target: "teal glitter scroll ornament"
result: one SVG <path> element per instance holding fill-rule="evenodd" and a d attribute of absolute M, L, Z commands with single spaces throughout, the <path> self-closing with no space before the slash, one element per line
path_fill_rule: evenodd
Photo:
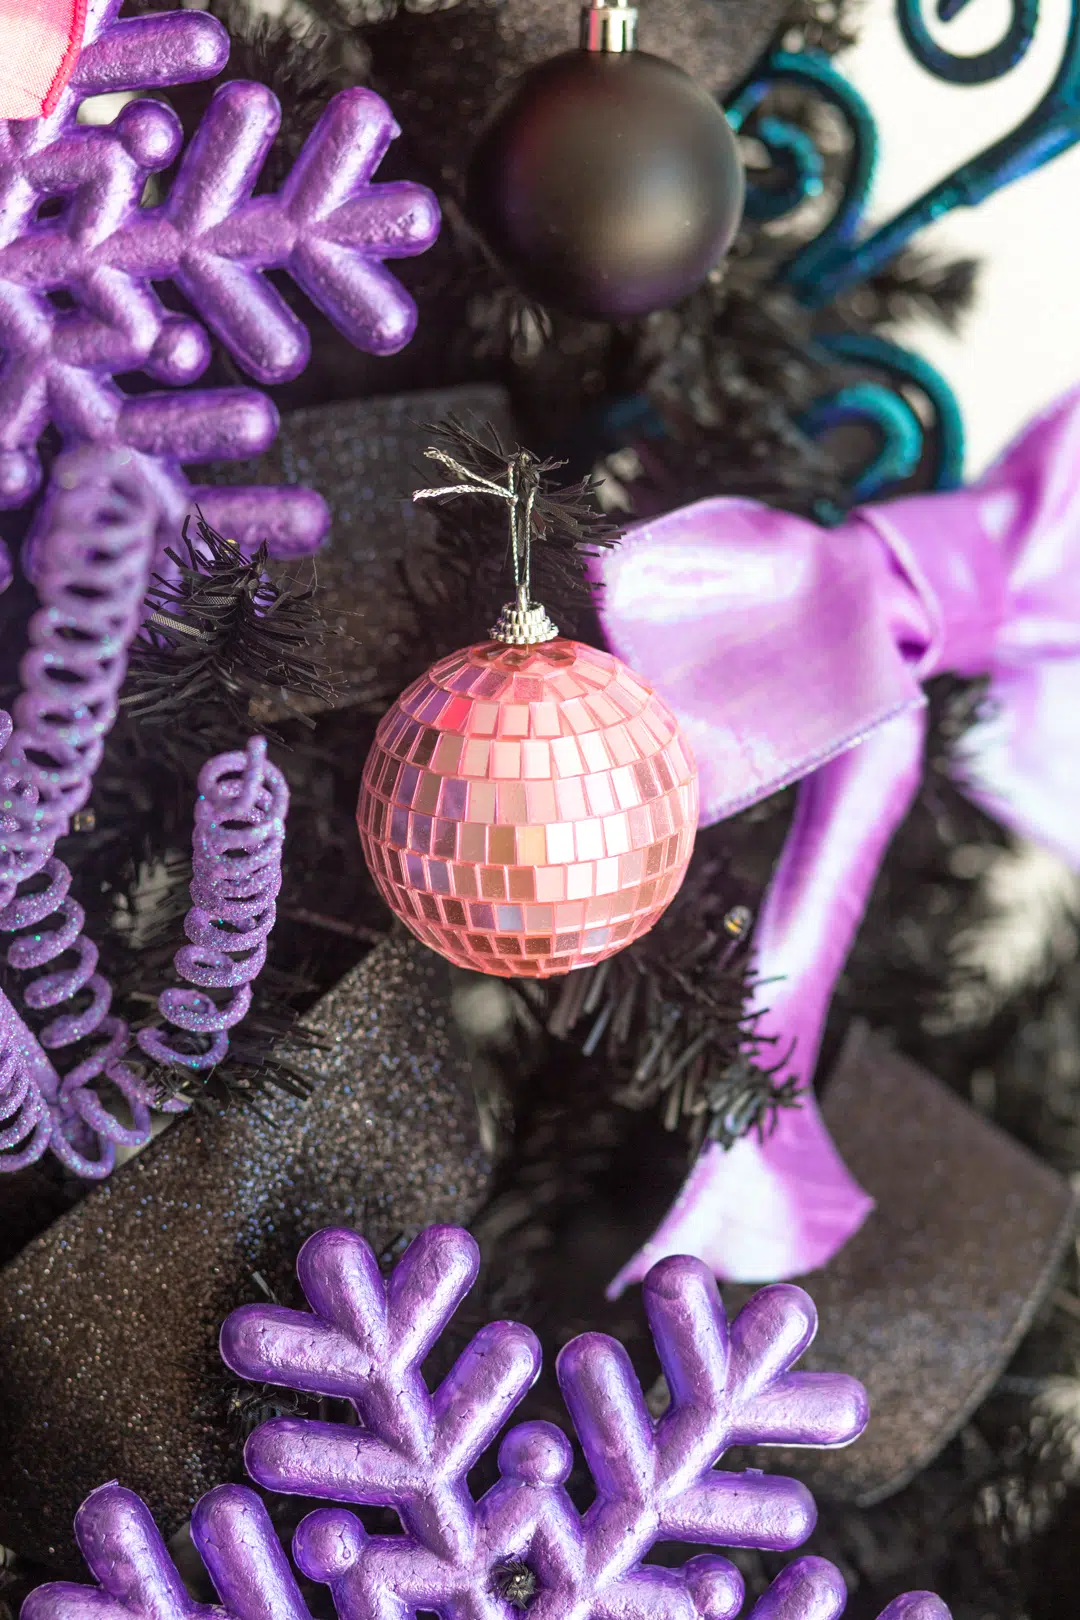
<path fill-rule="evenodd" d="M 1036 105 L 1011 130 L 949 172 L 891 218 L 871 229 L 866 226 L 880 140 L 871 107 L 828 58 L 815 52 L 774 51 L 727 100 L 726 115 L 735 132 L 752 135 L 771 160 L 768 170 L 749 177 L 746 216 L 776 222 L 825 190 L 825 158 L 807 129 L 772 110 L 773 91 L 800 91 L 839 119 L 847 139 L 846 172 L 828 219 L 817 235 L 780 267 L 777 280 L 811 310 L 823 309 L 879 272 L 924 229 L 959 207 L 974 207 L 1069 150 L 1080 138 L 1080 0 L 1070 0 L 1069 22 L 1055 73 Z M 836 360 L 849 362 L 859 377 L 814 405 L 801 425 L 814 438 L 848 425 L 868 429 L 876 448 L 851 477 L 848 505 L 879 497 L 918 475 L 921 486 L 942 490 L 958 487 L 963 477 L 964 439 L 961 411 L 948 382 L 923 358 L 881 337 L 832 331 L 817 344 Z M 927 0 L 896 0 L 897 24 L 906 47 L 923 69 L 961 91 L 993 82 L 1012 72 L 1026 56 L 1040 23 L 1039 0 L 1011 0 L 1002 33 L 991 47 L 968 57 L 949 50 L 933 37 L 926 18 Z M 612 449 L 626 443 L 624 422 L 642 414 L 646 403 L 623 400 L 610 409 L 605 423 Z M 935 0 L 938 21 L 946 26 L 977 0 Z M 822 510 L 815 514 L 821 522 L 843 514 Z"/>

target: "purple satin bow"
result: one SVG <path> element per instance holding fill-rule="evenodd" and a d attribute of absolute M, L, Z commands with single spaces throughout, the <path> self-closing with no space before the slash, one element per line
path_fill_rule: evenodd
<path fill-rule="evenodd" d="M 799 780 L 797 811 L 755 930 L 756 968 L 763 981 L 761 1032 L 795 1048 L 790 1067 L 807 1088 L 798 1108 L 780 1112 L 774 1133 L 763 1143 L 748 1135 L 729 1150 L 707 1145 L 658 1231 L 612 1282 L 613 1297 L 665 1255 L 693 1253 L 730 1281 L 772 1281 L 824 1266 L 863 1223 L 873 1204 L 842 1164 L 809 1090 L 828 1006 L 887 846 L 911 804 L 921 777 L 925 725 L 922 681 L 941 672 L 990 676 L 989 713 L 965 738 L 963 788 L 973 800 L 1019 834 L 1034 839 L 1080 868 L 1080 392 L 1078 388 L 1036 420 L 977 485 L 956 492 L 912 497 L 861 509 L 838 528 L 825 529 L 743 499 L 710 499 L 634 529 L 598 563 L 604 627 L 612 649 L 653 683 L 679 717 L 698 757 L 703 825 L 722 819 Z"/>

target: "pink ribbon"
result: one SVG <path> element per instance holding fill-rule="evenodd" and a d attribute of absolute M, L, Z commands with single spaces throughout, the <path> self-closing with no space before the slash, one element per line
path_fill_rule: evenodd
<path fill-rule="evenodd" d="M 830 530 L 749 501 L 710 499 L 637 528 L 598 563 L 603 621 L 611 649 L 653 683 L 678 716 L 698 756 L 703 825 L 714 823 L 799 780 L 797 811 L 755 928 L 756 971 L 763 981 L 761 1032 L 794 1049 L 790 1068 L 806 1088 L 798 1108 L 780 1111 L 775 1132 L 763 1143 L 749 1135 L 729 1150 L 707 1145 L 660 1228 L 610 1285 L 614 1297 L 666 1254 L 696 1254 L 725 1280 L 757 1282 L 790 1278 L 824 1265 L 865 1221 L 873 1202 L 848 1173 L 824 1126 L 810 1089 L 827 1009 L 887 846 L 911 804 L 921 778 L 924 729 L 922 681 L 942 672 L 990 676 L 988 715 L 965 738 L 963 790 L 997 819 L 1080 867 L 1080 388 L 1036 420 L 983 479 L 968 489 L 868 506 Z"/>
<path fill-rule="evenodd" d="M 54 109 L 68 81 L 81 47 L 86 19 L 86 0 L 0 0 L 0 119 L 28 119 L 50 114 Z"/>

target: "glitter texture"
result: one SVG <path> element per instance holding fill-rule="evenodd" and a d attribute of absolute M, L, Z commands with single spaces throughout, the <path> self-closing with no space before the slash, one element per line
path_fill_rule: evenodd
<path fill-rule="evenodd" d="M 856 1024 L 829 1082 L 822 1111 L 840 1152 L 877 1203 L 872 1216 L 838 1256 L 808 1280 L 822 1321 L 819 1336 L 805 1357 L 807 1366 L 847 1372 L 866 1385 L 872 1414 L 870 1428 L 850 1450 L 818 1455 L 761 1452 L 752 1460 L 769 1469 L 796 1467 L 817 1494 L 866 1506 L 895 1493 L 925 1468 L 989 1393 L 1029 1327 L 1074 1230 L 1074 1206 L 1067 1182 L 927 1073 Z M 735 1310 L 754 1290 L 724 1287 L 725 1304 Z"/>
<path fill-rule="evenodd" d="M 82 932 L 86 914 L 71 892 L 72 874 L 54 849 L 88 799 L 107 736 L 117 717 L 130 645 L 140 626 L 160 512 L 149 483 L 131 451 L 84 448 L 58 457 L 37 538 L 37 582 L 41 605 L 28 621 L 28 649 L 18 667 L 23 690 L 14 705 L 14 723 L 0 710 L 0 930 L 17 936 L 4 953 L 7 966 L 27 975 L 16 992 L 25 1008 L 52 1014 L 36 1041 L 14 1007 L 5 1005 L 0 1090 L 0 1173 L 15 1173 L 50 1149 L 74 1175 L 94 1180 L 112 1171 L 117 1144 L 140 1145 L 149 1139 L 148 1091 L 123 1061 L 130 1040 L 127 1024 L 111 1013 L 112 988 L 98 968 L 98 947 Z M 105 1074 L 132 1110 L 130 1124 L 112 1115 L 93 1085 Z M 66 1053 L 69 1063 L 56 1067 L 46 1053 Z M 73 1063 L 70 1050 L 91 1041 Z"/>
<path fill-rule="evenodd" d="M 667 706 L 623 664 L 605 652 L 562 638 L 531 649 L 486 642 L 446 657 L 405 691 L 381 722 L 365 768 L 357 816 L 364 853 L 382 895 L 418 937 L 460 966 L 496 975 L 546 977 L 600 961 L 644 934 L 656 921 L 681 885 L 694 842 L 698 807 L 696 770 L 687 744 Z"/>
<path fill-rule="evenodd" d="M 645 1311 L 673 1401 L 666 1417 L 654 1422 L 626 1349 L 607 1335 L 585 1332 L 561 1349 L 556 1366 L 559 1382 L 596 1494 L 582 1515 L 565 1490 L 574 1455 L 564 1431 L 546 1422 L 522 1422 L 504 1434 L 498 1452 L 499 1480 L 475 1502 L 467 1478 L 540 1373 L 541 1351 L 537 1337 L 523 1324 L 503 1320 L 481 1327 L 438 1389 L 429 1390 L 420 1368 L 477 1276 L 480 1251 L 467 1232 L 437 1225 L 419 1235 L 386 1281 L 368 1244 L 341 1228 L 314 1234 L 300 1252 L 296 1268 L 311 1311 L 253 1304 L 234 1313 L 221 1330 L 222 1357 L 238 1374 L 257 1382 L 350 1399 L 362 1427 L 281 1417 L 258 1427 L 244 1448 L 246 1469 L 263 1488 L 358 1505 L 394 1505 L 405 1534 L 370 1538 L 354 1513 L 343 1506 L 318 1510 L 299 1523 L 293 1553 L 302 1574 L 329 1585 L 339 1620 L 435 1613 L 442 1620 L 508 1620 L 508 1604 L 491 1590 L 493 1570 L 510 1557 L 526 1558 L 538 1581 L 537 1612 L 551 1620 L 657 1620 L 733 1620 L 742 1607 L 743 1579 L 730 1560 L 707 1552 L 674 1569 L 644 1562 L 658 1542 L 791 1550 L 805 1542 L 815 1523 L 814 1502 L 798 1480 L 716 1468 L 726 1449 L 740 1441 L 818 1446 L 848 1445 L 868 1421 L 865 1394 L 855 1379 L 793 1370 L 817 1325 L 812 1301 L 794 1286 L 763 1289 L 729 1326 L 708 1268 L 688 1256 L 665 1259 L 643 1284 Z M 804 1560 L 801 1613 L 826 1613 L 842 1579 L 821 1560 Z M 56 1606 L 34 1607 L 34 1620 L 62 1620 Z M 77 1599 L 69 1620 L 91 1620 Z"/>
<path fill-rule="evenodd" d="M 200 771 L 193 835 L 192 905 L 184 922 L 189 943 L 174 955 L 174 969 L 195 989 L 168 988 L 158 997 L 158 1013 L 178 1031 L 207 1038 L 201 1051 L 192 1053 L 189 1043 L 156 1029 L 142 1029 L 137 1037 L 141 1050 L 159 1063 L 178 1063 L 191 1070 L 210 1070 L 223 1061 L 229 1050 L 229 1030 L 245 1016 L 251 1005 L 251 985 L 264 966 L 268 939 L 276 919 L 276 899 L 282 883 L 281 861 L 289 796 L 285 777 L 266 757 L 266 739 L 254 736 L 243 751 L 219 754 L 207 762 Z M 228 990 L 233 993 L 219 1003 L 205 990 Z"/>
<path fill-rule="evenodd" d="M 448 972 L 441 960 L 402 934 L 381 944 L 318 1005 L 309 1020 L 327 1046 L 291 1054 L 317 1086 L 307 1104 L 285 1096 L 260 1102 L 269 1119 L 237 1105 L 219 1117 L 200 1110 L 187 1114 L 33 1242 L 0 1275 L 0 1541 L 60 1572 L 80 1570 L 70 1529 L 81 1499 L 104 1481 L 119 1478 L 145 1498 L 167 1536 L 186 1522 L 197 1496 L 234 1473 L 239 1453 L 224 1414 L 227 1382 L 216 1349 L 221 1320 L 236 1306 L 261 1297 L 255 1271 L 284 1303 L 295 1299 L 294 1257 L 310 1231 L 331 1222 L 363 1229 L 377 1250 L 433 1220 L 467 1221 L 483 1194 L 486 1174 L 466 1067 L 451 1039 Z"/>

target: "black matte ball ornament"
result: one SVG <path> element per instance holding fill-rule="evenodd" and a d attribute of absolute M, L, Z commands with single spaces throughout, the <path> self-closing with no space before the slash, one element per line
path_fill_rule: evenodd
<path fill-rule="evenodd" d="M 466 205 L 471 221 L 517 284 L 539 303 L 590 319 L 617 321 L 671 306 L 700 285 L 728 248 L 740 221 L 745 184 L 735 139 L 721 108 L 710 94 L 674 64 L 641 52 L 608 53 L 581 49 L 558 55 L 526 74 L 483 132 L 468 171 Z"/>

